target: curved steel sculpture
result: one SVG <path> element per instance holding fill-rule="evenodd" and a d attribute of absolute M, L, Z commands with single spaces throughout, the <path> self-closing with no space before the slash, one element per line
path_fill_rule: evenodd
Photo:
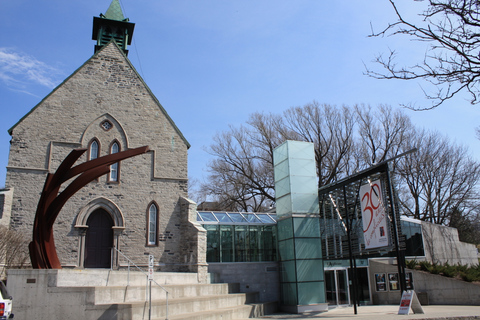
<path fill-rule="evenodd" d="M 110 172 L 110 165 L 125 159 L 145 153 L 149 151 L 149 146 L 144 146 L 137 148 L 127 150 L 97 158 L 72 167 L 78 159 L 88 149 L 74 149 L 63 161 L 54 174 L 48 173 L 46 179 L 37 208 L 33 230 L 33 239 L 29 246 L 30 257 L 33 269 L 62 269 L 56 252 L 53 234 L 53 225 L 60 211 L 69 198 L 91 181 L 101 176 Z M 78 175 L 63 191 L 59 193 L 60 188 L 63 183 L 73 178 Z"/>

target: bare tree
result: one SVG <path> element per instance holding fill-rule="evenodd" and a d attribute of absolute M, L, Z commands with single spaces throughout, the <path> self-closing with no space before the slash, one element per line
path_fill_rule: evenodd
<path fill-rule="evenodd" d="M 399 109 L 394 109 L 390 106 L 386 105 L 380 105 L 373 110 L 371 106 L 357 105 L 355 109 L 357 115 L 359 143 L 357 145 L 357 154 L 360 158 L 364 166 L 369 166 L 386 160 L 402 153 L 413 128 L 409 117 Z"/>
<path fill-rule="evenodd" d="M 28 256 L 28 242 L 22 233 L 18 232 L 14 230 L 11 230 L 4 226 L 0 226 L 0 278 L 5 277 L 5 270 L 8 268 L 19 268 L 23 266 L 27 262 Z"/>
<path fill-rule="evenodd" d="M 300 107 L 296 107 L 288 109 L 284 112 L 285 125 L 294 139 L 314 143 L 315 158 L 317 167 L 318 183 L 318 187 L 328 184 L 346 176 L 357 168 L 352 168 L 350 159 L 354 144 L 355 117 L 351 108 L 346 106 L 338 107 L 326 104 L 321 105 L 314 101 L 313 103 Z"/>
<path fill-rule="evenodd" d="M 395 156 L 416 147 L 419 151 L 398 160 L 393 166 L 396 173 L 394 181 L 398 188 L 404 214 L 422 220 L 434 223 L 448 225 L 457 221 L 468 222 L 478 210 L 478 184 L 480 177 L 480 164 L 469 157 L 467 148 L 453 144 L 441 134 L 415 129 L 406 115 L 401 111 L 382 105 L 375 108 L 367 106 L 357 106 L 353 108 L 322 105 L 314 102 L 301 107 L 290 108 L 281 114 L 252 113 L 246 124 L 216 135 L 213 143 L 208 150 L 215 158 L 208 165 L 210 174 L 208 180 L 202 184 L 202 192 L 220 203 L 225 210 L 248 211 L 261 211 L 269 208 L 274 201 L 273 150 L 286 139 L 314 142 L 319 186 L 326 185 L 373 164 Z"/>
<path fill-rule="evenodd" d="M 208 150 L 215 158 L 208 165 L 208 170 L 210 174 L 206 183 L 202 183 L 202 189 L 204 193 L 208 194 L 221 204 L 222 207 L 233 209 L 237 211 L 260 211 L 268 206 L 274 199 L 273 189 L 272 156 L 268 154 L 268 147 L 258 148 L 253 138 L 257 132 L 251 127 L 242 126 L 238 128 L 230 127 L 229 131 L 218 134 L 213 138 L 214 142 Z"/>
<path fill-rule="evenodd" d="M 287 139 L 313 142 L 315 146 L 315 154 L 319 179 L 319 185 L 327 184 L 349 173 L 348 160 L 353 143 L 353 136 L 355 119 L 350 108 L 346 107 L 337 108 L 329 105 L 322 105 L 314 102 L 303 107 L 296 107 L 286 110 L 282 115 L 255 113 L 250 116 L 246 126 L 242 126 L 238 128 L 231 127 L 228 131 L 215 135 L 213 143 L 207 151 L 215 157 L 208 165 L 210 174 L 207 182 L 202 185 L 202 190 L 227 207 L 234 207 L 242 211 L 256 210 L 268 208 L 275 201 L 274 190 L 273 163 L 273 150 Z"/>
<path fill-rule="evenodd" d="M 403 212 L 408 216 L 421 220 L 438 224 L 449 225 L 454 212 L 469 215 L 477 208 L 479 196 L 477 186 L 480 179 L 480 164 L 469 157 L 467 148 L 453 144 L 445 137 L 436 132 L 429 132 L 422 130 L 412 135 L 409 142 L 417 145 L 418 151 L 403 158 L 397 166 L 397 172 L 401 177 L 403 185 L 409 192 L 404 194 L 402 201 Z"/>
<path fill-rule="evenodd" d="M 387 35 L 405 35 L 414 40 L 428 43 L 428 50 L 423 59 L 410 66 L 397 66 L 396 51 L 392 50 L 386 55 L 379 55 L 374 60 L 382 67 L 384 71 L 377 71 L 367 68 L 367 75 L 380 79 L 391 79 L 410 80 L 419 79 L 433 85 L 433 92 L 424 91 L 426 97 L 432 101 L 431 106 L 420 109 L 432 109 L 461 92 L 466 91 L 471 95 L 470 101 L 473 105 L 478 103 L 480 67 L 480 57 L 479 53 L 480 47 L 480 2 L 473 0 L 432 0 L 424 1 L 429 5 L 423 12 L 419 13 L 420 21 L 413 22 L 414 19 L 406 19 L 399 10 L 395 0 L 389 0 L 396 14 L 397 21 L 389 24 L 386 28 L 379 32 L 372 32 L 371 36 L 375 37 Z"/>

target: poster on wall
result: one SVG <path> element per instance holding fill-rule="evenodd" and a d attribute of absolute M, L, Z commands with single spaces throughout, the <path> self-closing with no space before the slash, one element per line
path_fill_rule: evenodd
<path fill-rule="evenodd" d="M 413 280 L 413 274 L 411 272 L 407 272 L 405 275 L 406 281 L 406 289 L 408 290 L 412 290 L 414 289 Z"/>
<path fill-rule="evenodd" d="M 392 291 L 400 290 L 399 283 L 398 279 L 399 279 L 398 273 L 389 273 L 388 275 L 389 289 Z"/>
<path fill-rule="evenodd" d="M 389 245 L 388 236 L 386 211 L 384 205 L 380 180 L 375 180 L 360 187 L 360 193 L 363 228 L 364 240 L 366 249 L 384 247 Z"/>
<path fill-rule="evenodd" d="M 387 290 L 386 283 L 386 274 L 384 273 L 375 274 L 376 291 L 385 291 Z"/>

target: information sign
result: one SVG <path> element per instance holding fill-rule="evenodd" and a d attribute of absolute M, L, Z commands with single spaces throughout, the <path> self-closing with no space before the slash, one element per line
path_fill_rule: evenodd
<path fill-rule="evenodd" d="M 402 296 L 398 313 L 400 315 L 406 315 L 410 314 L 410 310 L 411 310 L 416 314 L 423 314 L 424 312 L 414 290 L 407 290 L 403 292 Z"/>
<path fill-rule="evenodd" d="M 148 276 L 148 280 L 153 280 L 153 275 L 154 261 L 154 257 L 153 255 L 149 255 L 149 265 Z"/>

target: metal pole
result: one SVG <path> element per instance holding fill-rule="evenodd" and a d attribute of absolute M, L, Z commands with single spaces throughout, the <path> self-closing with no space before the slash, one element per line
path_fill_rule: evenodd
<path fill-rule="evenodd" d="M 149 318 L 147 319 L 151 320 L 151 285 L 152 281 L 150 279 L 149 282 Z"/>
<path fill-rule="evenodd" d="M 345 214 L 346 219 L 347 233 L 349 252 L 350 267 L 352 271 L 354 271 L 353 259 L 352 245 L 349 220 L 349 216 L 347 199 L 346 190 L 346 186 L 343 186 L 344 205 L 346 216 Z M 356 284 L 353 280 L 352 283 L 352 288 L 351 292 L 353 293 L 354 309 L 354 313 L 356 316 L 357 312 L 357 304 L 356 293 L 357 287 L 356 289 Z M 348 277 L 348 270 L 347 272 L 347 279 Z M 356 272 L 351 272 L 353 273 L 351 274 L 356 273 Z"/>
<path fill-rule="evenodd" d="M 407 290 L 406 289 L 405 270 L 405 258 L 400 251 L 399 241 L 399 237 L 396 218 L 397 214 L 395 208 L 395 206 L 392 189 L 391 182 L 389 174 L 389 168 L 387 163 L 386 170 L 386 175 L 387 189 L 389 194 L 392 216 L 392 223 L 394 231 L 395 248 L 396 252 L 397 260 L 397 266 L 399 275 L 400 289 L 400 294 L 403 295 L 403 291 Z"/>

